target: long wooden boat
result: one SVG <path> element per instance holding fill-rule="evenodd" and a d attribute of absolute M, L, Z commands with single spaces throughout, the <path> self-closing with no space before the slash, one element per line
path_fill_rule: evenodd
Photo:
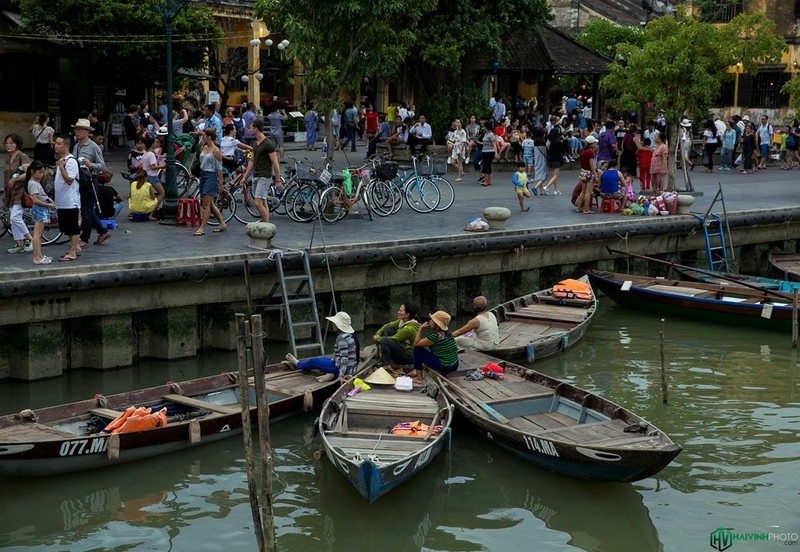
<path fill-rule="evenodd" d="M 769 290 L 756 290 L 744 287 L 725 286 L 718 284 L 662 279 L 618 273 L 586 270 L 595 290 L 600 290 L 620 304 L 641 311 L 685 317 L 717 323 L 739 324 L 753 328 L 791 330 L 793 295 Z"/>
<path fill-rule="evenodd" d="M 596 300 L 568 299 L 554 297 L 552 287 L 511 300 L 491 309 L 497 319 L 500 339 L 498 348 L 485 353 L 509 360 L 526 360 L 530 362 L 557 354 L 576 344 L 584 335 L 596 311 Z"/>
<path fill-rule="evenodd" d="M 223 374 L 107 396 L 97 396 L 93 399 L 33 410 L 0 417 L 0 477 L 23 477 L 46 476 L 101 468 L 125 462 L 145 459 L 242 434 L 242 419 L 239 396 L 238 373 Z M 323 402 L 339 385 L 335 382 L 318 383 L 315 378 L 320 373 L 300 372 L 284 362 L 266 367 L 266 380 L 271 421 L 275 421 Z M 130 406 L 152 407 L 154 411 L 167 406 L 168 425 L 152 429 L 114 434 L 100 432 L 108 424 Z M 255 392 L 250 383 L 250 421 L 256 422 Z"/>
<path fill-rule="evenodd" d="M 673 269 L 683 278 L 692 281 L 731 286 L 747 287 L 791 293 L 796 289 L 800 292 L 800 282 L 795 282 L 765 277 L 703 270 L 699 271 L 688 268 L 684 268 L 674 267 Z"/>
<path fill-rule="evenodd" d="M 784 279 L 793 281 L 800 282 L 800 254 L 796 253 L 781 251 L 771 251 L 768 255 L 768 259 L 771 265 L 784 274 Z"/>
<path fill-rule="evenodd" d="M 352 382 L 342 386 L 323 405 L 318 427 L 327 456 L 338 471 L 344 474 L 361 495 L 370 503 L 422 470 L 444 449 L 450 450 L 452 406 L 434 383 L 426 377 L 426 390 L 438 390 L 431 393 L 434 397 L 415 388 L 413 392 L 402 392 L 388 386 L 372 385 L 370 390 L 347 396 L 353 389 Z M 391 430 L 398 424 L 417 421 L 431 427 L 442 426 L 437 433 L 427 436 L 391 434 Z M 357 376 L 364 379 L 377 368 L 371 366 Z"/>
<path fill-rule="evenodd" d="M 635 414 L 608 400 L 569 384 L 521 366 L 476 352 L 465 352 L 460 355 L 459 370 L 441 378 L 442 388 L 459 413 L 464 416 L 474 429 L 502 448 L 540 467 L 559 474 L 597 481 L 631 482 L 652 476 L 668 465 L 683 450 L 663 432 Z M 487 364 L 494 361 L 505 369 L 504 380 L 486 378 L 476 381 L 465 379 L 467 373 Z"/>

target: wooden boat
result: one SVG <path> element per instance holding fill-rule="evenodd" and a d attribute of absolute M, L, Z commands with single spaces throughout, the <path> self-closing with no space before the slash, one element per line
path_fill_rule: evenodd
<path fill-rule="evenodd" d="M 682 450 L 661 431 L 633 413 L 610 401 L 569 384 L 529 369 L 476 352 L 461 353 L 459 370 L 440 380 L 445 394 L 473 428 L 502 448 L 538 466 L 556 473 L 596 481 L 632 482 L 654 475 L 668 465 Z M 504 380 L 487 379 L 472 381 L 465 378 L 467 373 L 485 365 L 493 361 L 505 369 Z"/>
<path fill-rule="evenodd" d="M 586 270 L 594 289 L 601 291 L 620 304 L 642 311 L 686 317 L 718 323 L 739 324 L 754 328 L 790 330 L 792 314 L 792 295 L 780 292 L 716 284 L 663 279 L 617 273 Z M 623 290 L 627 282 L 631 282 L 629 289 Z"/>
<path fill-rule="evenodd" d="M 426 377 L 426 390 L 434 389 L 433 397 L 415 388 L 413 392 L 396 391 L 392 386 L 371 385 L 371 389 L 352 396 L 347 395 L 353 388 L 352 383 L 345 384 L 323 405 L 318 427 L 326 454 L 337 470 L 344 474 L 361 495 L 370 503 L 422 470 L 444 449 L 450 449 L 452 407 L 436 385 Z M 418 421 L 432 427 L 441 425 L 441 430 L 429 436 L 401 435 L 389 433 L 396 424 Z M 364 379 L 376 369 L 371 366 L 357 376 Z"/>
<path fill-rule="evenodd" d="M 683 278 L 687 280 L 708 283 L 731 286 L 746 287 L 791 293 L 796 289 L 800 292 L 800 282 L 793 282 L 789 281 L 757 276 L 718 272 L 714 271 L 696 270 L 689 268 L 684 268 L 674 267 L 673 269 Z"/>
<path fill-rule="evenodd" d="M 242 417 L 239 399 L 238 373 L 223 374 L 108 396 L 97 396 L 93 399 L 0 417 L 0 477 L 45 476 L 95 469 L 130 461 L 144 459 L 241 434 Z M 266 380 L 271 421 L 276 421 L 291 414 L 306 410 L 328 398 L 339 385 L 335 382 L 318 383 L 315 378 L 319 373 L 299 372 L 284 362 L 266 367 Z M 113 434 L 99 433 L 107 424 L 116 418 L 129 406 L 167 407 L 168 422 L 166 426 L 141 431 Z M 252 382 L 250 388 L 251 422 L 256 420 L 255 394 Z"/>
<path fill-rule="evenodd" d="M 552 287 L 511 300 L 491 309 L 497 319 L 500 341 L 497 348 L 485 353 L 509 360 L 525 360 L 530 362 L 557 354 L 576 344 L 584 335 L 596 311 L 596 300 L 562 299 L 553 296 Z"/>
<path fill-rule="evenodd" d="M 800 254 L 796 253 L 781 251 L 771 251 L 768 255 L 768 259 L 771 265 L 784 274 L 784 279 L 797 282 L 800 282 Z"/>

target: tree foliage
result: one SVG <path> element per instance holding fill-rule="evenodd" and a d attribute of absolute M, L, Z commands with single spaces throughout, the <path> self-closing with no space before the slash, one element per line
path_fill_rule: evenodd
<path fill-rule="evenodd" d="M 781 92 L 790 96 L 789 106 L 795 113 L 796 118 L 800 112 L 800 76 L 795 76 L 783 85 Z"/>
<path fill-rule="evenodd" d="M 69 57 L 85 57 L 96 67 L 103 68 L 103 74 L 110 82 L 119 77 L 142 79 L 144 83 L 158 82 L 164 78 L 165 26 L 155 7 L 164 0 L 63 0 L 56 2 L 45 0 L 20 0 L 20 10 L 25 26 L 22 32 L 61 39 L 66 48 L 71 50 Z M 206 4 L 191 3 L 179 15 L 173 25 L 173 68 L 202 68 L 210 48 L 215 48 L 223 36 Z"/>
<path fill-rule="evenodd" d="M 337 99 L 342 89 L 357 93 L 362 77 L 367 76 L 392 77 L 415 41 L 414 29 L 422 17 L 435 6 L 435 0 L 376 0 L 368 3 L 358 0 L 256 0 L 255 15 L 264 20 L 270 30 L 288 38 L 291 42 L 286 54 L 295 57 L 303 67 L 305 84 L 313 97 L 321 99 L 321 109 L 327 111 Z"/>
<path fill-rule="evenodd" d="M 743 14 L 720 26 L 701 22 L 685 12 L 679 12 L 675 18 L 667 16 L 649 22 L 645 29 L 646 41 L 642 47 L 628 43 L 617 44 L 615 60 L 609 65 L 609 74 L 600 81 L 605 88 L 615 92 L 621 107 L 633 110 L 640 104 L 652 102 L 665 114 L 672 136 L 677 136 L 677 123 L 682 114 L 706 116 L 724 81 L 734 75 L 728 70 L 739 62 L 748 73 L 757 73 L 759 63 L 774 63 L 780 61 L 785 45 L 783 39 L 775 34 L 775 24 L 759 13 Z M 670 187 L 674 186 L 674 172 L 675 160 L 673 156 L 670 165 Z"/>
<path fill-rule="evenodd" d="M 439 0 L 432 12 L 423 19 L 417 32 L 417 43 L 420 49 L 420 59 L 431 66 L 442 70 L 449 76 L 460 76 L 464 71 L 466 62 L 472 53 L 489 50 L 499 56 L 504 40 L 509 32 L 522 26 L 540 25 L 553 19 L 548 3 L 544 0 L 498 0 L 491 2 L 476 0 Z"/>
<path fill-rule="evenodd" d="M 616 25 L 605 19 L 597 19 L 589 22 L 586 26 L 575 38 L 581 43 L 590 47 L 606 57 L 613 58 L 616 53 L 616 46 L 623 43 L 643 47 L 648 38 L 642 28 Z"/>

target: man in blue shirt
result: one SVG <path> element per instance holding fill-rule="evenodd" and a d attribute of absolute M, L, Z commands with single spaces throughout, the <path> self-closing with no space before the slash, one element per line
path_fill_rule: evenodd
<path fill-rule="evenodd" d="M 209 129 L 214 128 L 217 132 L 217 136 L 221 137 L 222 135 L 223 127 L 222 120 L 218 113 L 217 114 L 213 104 L 208 104 L 205 108 L 205 122 L 204 129 Z"/>
<path fill-rule="evenodd" d="M 246 110 L 242 115 L 242 119 L 244 126 L 245 132 L 244 137 L 247 144 L 252 146 L 252 142 L 255 138 L 251 131 L 250 124 L 256 119 L 255 108 L 255 104 L 251 102 L 246 104 Z"/>
<path fill-rule="evenodd" d="M 380 124 L 377 136 L 369 141 L 366 157 L 365 159 L 369 159 L 375 156 L 378 143 L 383 142 L 391 136 L 393 128 L 391 123 L 387 122 L 385 114 L 380 114 L 379 117 Z"/>

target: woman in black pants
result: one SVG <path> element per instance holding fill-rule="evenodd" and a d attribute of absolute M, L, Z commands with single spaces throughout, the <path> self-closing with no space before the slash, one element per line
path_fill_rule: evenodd
<path fill-rule="evenodd" d="M 497 142 L 496 137 L 492 131 L 492 126 L 490 121 L 484 122 L 485 133 L 483 139 L 481 173 L 479 180 L 482 186 L 490 186 L 492 183 L 492 163 L 495 158 L 497 151 Z"/>

